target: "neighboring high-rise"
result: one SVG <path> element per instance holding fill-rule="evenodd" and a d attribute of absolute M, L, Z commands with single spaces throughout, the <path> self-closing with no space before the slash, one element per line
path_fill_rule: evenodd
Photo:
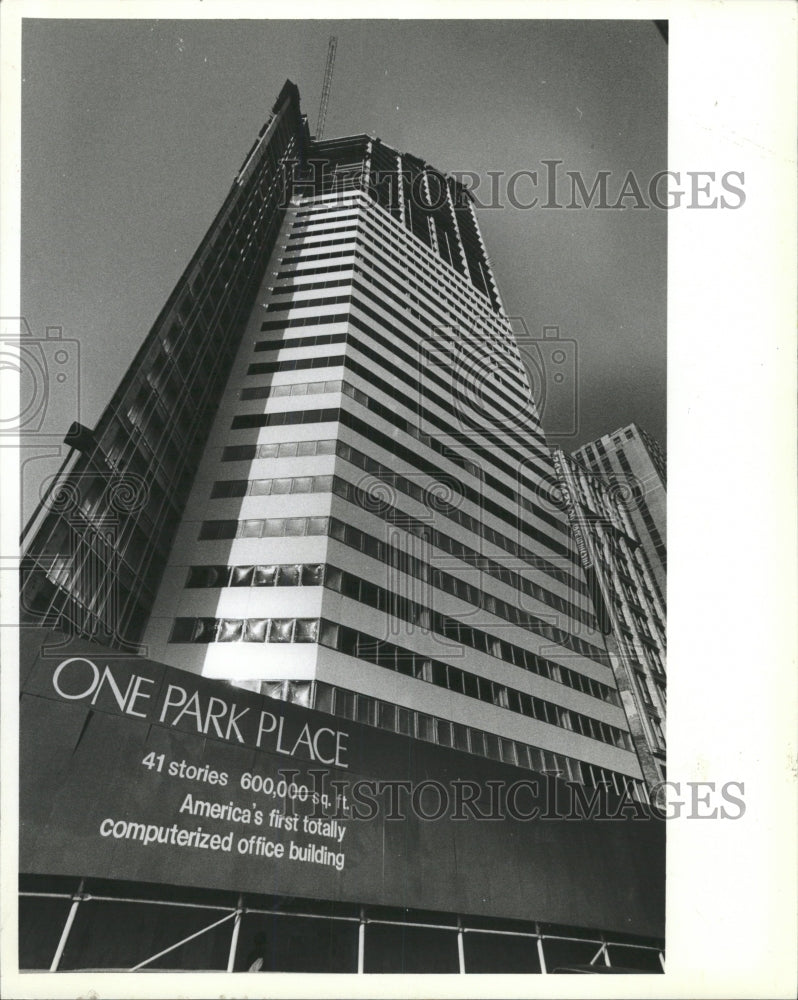
<path fill-rule="evenodd" d="M 612 478 L 586 469 L 577 459 L 555 448 L 553 455 L 559 479 L 563 487 L 562 502 L 569 515 L 587 576 L 592 588 L 596 607 L 605 629 L 632 735 L 649 789 L 663 781 L 665 776 L 666 657 L 665 610 L 652 572 L 633 522 L 633 515 L 640 497 Z"/>
<path fill-rule="evenodd" d="M 68 439 L 74 448 L 58 490 L 30 526 L 22 600 L 27 616 L 125 650 L 141 644 L 155 660 L 388 730 L 537 771 L 554 768 L 578 783 L 642 790 L 642 771 L 567 515 L 548 501 L 554 469 L 466 189 L 427 164 L 365 135 L 315 142 L 309 136 L 295 87 L 287 82 L 216 218 L 94 431 L 75 425 Z"/>
<path fill-rule="evenodd" d="M 628 492 L 633 501 L 629 506 L 630 516 L 655 579 L 660 599 L 665 603 L 667 566 L 666 549 L 666 459 L 662 448 L 654 438 L 635 424 L 630 424 L 577 448 L 573 453 L 586 467 L 615 482 L 616 487 Z"/>

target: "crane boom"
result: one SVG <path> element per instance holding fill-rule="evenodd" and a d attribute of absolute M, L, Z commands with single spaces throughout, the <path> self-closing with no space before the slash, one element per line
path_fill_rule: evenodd
<path fill-rule="evenodd" d="M 337 36 L 329 36 L 328 50 L 319 109 L 317 119 L 316 139 L 321 141 L 322 137 L 327 113 L 337 42 Z"/>

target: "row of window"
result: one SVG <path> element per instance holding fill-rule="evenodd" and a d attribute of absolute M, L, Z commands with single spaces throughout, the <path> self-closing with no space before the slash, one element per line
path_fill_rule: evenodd
<path fill-rule="evenodd" d="M 569 780 L 588 787 L 604 787 L 620 795 L 625 791 L 641 802 L 646 802 L 643 783 L 631 777 L 568 756 L 424 713 L 319 681 L 288 681 L 264 681 L 260 690 L 267 696 L 295 703 L 346 719 L 479 756 L 532 770 L 538 773 L 558 773 L 563 780 Z"/>
<path fill-rule="evenodd" d="M 504 495 L 504 505 L 494 502 L 462 484 L 462 490 L 468 498 L 484 507 L 519 530 L 535 533 L 522 521 L 507 511 L 507 500 L 516 503 L 562 533 L 567 534 L 567 525 L 515 490 L 504 485 L 485 470 L 482 475 L 486 483 Z M 273 362 L 257 366 L 259 372 L 272 373 L 278 371 L 320 367 L 325 364 L 344 367 L 365 378 L 369 378 L 372 383 L 387 392 L 391 387 L 353 359 L 338 355 L 330 358 L 290 359 L 286 362 Z M 342 391 L 341 387 L 334 379 L 323 382 L 296 383 L 292 386 L 267 386 L 246 388 L 239 393 L 241 400 Z M 419 468 L 426 468 L 432 475 L 438 471 L 420 459 L 417 452 L 402 448 L 393 438 L 374 432 L 374 437 L 381 436 L 388 444 L 388 449 L 398 455 L 404 451 L 403 457 Z M 365 394 L 351 386 L 344 384 L 343 391 L 366 407 L 376 411 L 382 404 L 372 403 Z M 356 348 L 377 361 L 378 356 L 364 345 L 354 336 L 349 334 L 347 340 Z M 549 544 L 556 549 L 557 543 L 549 540 Z M 546 540 L 548 536 L 542 535 L 541 540 Z"/>
<path fill-rule="evenodd" d="M 404 621 L 421 630 L 434 633 L 498 659 L 505 663 L 511 663 L 534 674 L 548 668 L 543 665 L 551 661 L 544 661 L 533 652 L 494 636 L 434 610 L 347 572 L 341 570 L 340 583 L 340 592 L 345 596 Z M 628 740 L 628 734 L 618 738 L 616 727 L 609 727 L 605 741 L 617 745 L 615 739 Z M 328 574 L 325 585 L 333 590 L 340 581 Z"/>
<path fill-rule="evenodd" d="M 385 467 L 344 443 L 328 440 L 236 445 L 224 447 L 222 461 L 241 461 L 268 458 L 324 455 L 335 454 L 365 470 L 379 475 L 383 474 Z M 482 554 L 434 530 L 432 544 L 467 561 L 478 559 L 488 572 L 515 587 L 594 628 L 595 624 L 594 616 L 546 589 L 526 580 Z M 541 557 L 523 548 L 489 527 L 478 523 L 478 533 L 483 537 L 580 592 L 585 593 L 586 589 L 583 583 Z M 340 422 L 428 472 L 432 476 L 439 475 L 441 471 L 422 461 L 412 452 L 356 418 L 342 411 Z M 414 483 L 392 473 L 390 481 L 410 496 L 420 499 L 416 494 L 421 488 Z M 403 514 L 403 522 L 413 523 L 409 516 Z M 465 487 L 458 481 L 458 488 Z"/>
<path fill-rule="evenodd" d="M 501 337 L 512 339 L 505 326 L 490 313 L 468 282 L 456 283 L 434 257 L 435 267 L 431 266 L 427 256 L 422 260 L 402 229 L 391 227 L 373 205 L 369 205 L 365 221 L 380 232 L 377 243 L 380 254 L 390 257 L 399 267 L 399 274 L 407 281 L 414 280 L 431 292 L 445 299 L 448 307 L 466 318 L 483 323 Z M 389 247 L 392 247 L 400 253 L 394 253 Z"/>
<path fill-rule="evenodd" d="M 633 749 L 629 733 L 591 717 L 443 662 L 378 639 L 354 629 L 322 620 L 320 632 L 320 644 L 373 664 L 527 717 L 627 750 Z"/>
<path fill-rule="evenodd" d="M 541 621 L 476 588 L 462 580 L 420 563 L 420 561 L 365 533 L 332 517 L 330 521 L 330 536 L 389 565 L 409 574 L 417 564 L 419 568 L 414 575 L 421 579 L 429 579 L 431 585 L 469 602 L 509 621 L 520 618 L 533 619 L 537 624 Z M 525 669 L 577 689 L 593 697 L 618 704 L 616 691 L 607 685 L 569 670 L 546 658 L 533 653 L 527 653 L 524 657 L 516 656 Z"/>
<path fill-rule="evenodd" d="M 292 279 L 309 275 L 332 273 L 351 270 L 353 265 L 352 263 L 323 266 L 278 272 L 275 277 L 279 280 Z M 280 291 L 275 287 L 274 291 L 277 295 Z"/>
<path fill-rule="evenodd" d="M 212 499 L 251 496 L 260 496 L 332 492 L 333 488 L 333 475 L 325 475 L 245 480 L 222 480 L 214 482 L 210 495 Z"/>
<path fill-rule="evenodd" d="M 250 618 L 246 619 L 197 617 L 180 617 L 175 619 L 169 641 L 171 643 L 188 643 L 205 644 L 226 642 L 315 643 L 319 640 L 319 619 L 291 618 Z"/>
<path fill-rule="evenodd" d="M 222 454 L 222 462 L 275 458 L 302 457 L 309 457 L 319 455 L 331 455 L 336 453 L 336 439 L 326 439 L 324 440 L 298 441 L 247 445 L 235 445 L 224 447 Z"/>
<path fill-rule="evenodd" d="M 291 518 L 249 519 L 243 521 L 231 520 L 210 520 L 202 522 L 198 536 L 199 540 L 223 540 L 239 538 L 292 537 L 325 535 L 329 534 L 329 517 L 293 517 Z"/>
<path fill-rule="evenodd" d="M 281 338 L 277 340 L 266 342 L 260 342 L 261 347 L 256 344 L 255 350 L 262 352 L 269 352 L 287 349 L 320 346 L 346 342 L 347 338 L 346 332 L 314 335 Z M 249 364 L 246 375 L 268 373 L 270 363 L 259 363 Z"/>
<path fill-rule="evenodd" d="M 231 430 L 246 429 L 252 429 L 261 427 L 274 426 L 300 425 L 323 422 L 336 422 L 339 418 L 340 410 L 335 407 L 321 409 L 277 411 L 265 414 L 245 414 L 234 417 L 231 423 Z"/>
<path fill-rule="evenodd" d="M 396 286 L 395 279 L 374 262 L 359 253 L 355 257 L 367 264 L 367 269 L 355 266 L 354 271 L 358 289 L 380 305 L 385 311 L 419 333 L 421 328 L 408 319 L 404 313 L 410 313 L 427 330 L 437 322 L 439 326 L 439 333 L 450 328 L 456 331 L 458 345 L 469 341 L 472 351 L 479 356 L 483 356 L 486 347 L 485 338 L 474 334 L 469 326 L 437 310 L 428 296 L 423 299 L 412 293 L 404 292 L 418 308 L 408 305 L 393 290 Z M 491 372 L 491 377 L 503 382 L 511 395 L 494 388 L 508 402 L 517 407 L 519 403 L 511 398 L 513 393 L 521 395 L 523 405 L 528 400 L 528 391 L 518 372 L 519 364 L 517 354 L 509 349 L 505 343 L 489 337 L 493 350 L 503 355 L 506 366 L 512 366 L 512 372 L 516 377 L 514 383 L 504 370 Z M 390 299 L 398 305 L 403 312 L 387 304 L 386 299 Z M 366 282 L 377 290 L 377 294 L 371 289 L 364 287 Z M 366 244 L 371 244 L 368 238 Z"/>
<path fill-rule="evenodd" d="M 356 235 L 356 227 L 349 223 L 343 225 L 330 227 L 304 232 L 291 232 L 288 236 L 288 240 L 292 241 L 300 239 L 306 241 L 302 246 L 314 247 L 320 245 L 325 245 L 330 241 L 317 241 L 317 237 L 326 235 L 337 234 L 342 238 L 351 237 Z"/>
<path fill-rule="evenodd" d="M 304 217 L 301 222 L 296 220 L 300 217 L 300 213 L 296 213 L 292 226 L 292 230 L 296 231 L 302 228 L 318 225 L 321 221 L 319 217 L 322 213 L 312 213 L 313 217 L 310 218 Z M 347 222 L 360 218 L 360 212 L 356 212 L 349 214 L 336 215 L 332 218 L 323 221 L 330 222 L 336 223 Z"/>
<path fill-rule="evenodd" d="M 439 384 L 445 391 L 445 400 L 453 393 L 453 379 L 459 380 L 460 386 L 479 376 L 480 352 L 472 350 L 471 355 L 465 355 L 456 341 L 451 342 L 451 369 L 445 378 L 436 375 L 431 355 L 426 357 L 419 348 L 420 338 L 436 347 L 435 341 L 429 339 L 429 331 L 417 327 L 405 320 L 405 325 L 416 331 L 416 336 L 406 333 L 365 304 L 360 297 L 353 297 L 352 304 L 381 328 L 407 343 L 413 352 L 410 356 L 401 348 L 356 317 L 352 317 L 351 321 L 355 327 L 367 333 L 382 346 L 406 361 L 409 367 L 399 375 L 417 391 L 423 391 L 420 383 L 410 378 L 406 371 L 418 370 L 421 363 L 426 378 Z M 531 443 L 535 436 L 529 432 L 535 429 L 534 410 L 527 395 L 524 409 L 512 409 L 490 400 L 491 406 L 507 416 L 487 414 L 483 404 L 483 415 L 477 418 L 477 430 L 489 439 L 494 430 L 499 433 L 501 450 L 516 457 L 523 463 L 521 468 L 529 466 L 544 476 L 550 475 L 550 455 L 543 445 L 536 446 Z M 460 428 L 447 428 L 448 433 L 463 436 L 464 424 L 472 419 L 464 410 L 462 402 L 456 407 L 436 399 L 440 406 L 458 418 Z M 495 457 L 495 448 L 485 449 L 471 444 L 472 449 L 505 470 L 509 475 L 527 479 L 518 469 L 507 466 Z M 529 459 L 532 452 L 546 463 L 545 469 Z M 523 443 L 523 449 L 514 449 L 510 442 L 513 438 Z M 383 302 L 366 292 L 381 308 L 388 309 Z M 485 386 L 473 386 L 481 396 Z M 458 369 L 456 363 L 458 359 L 462 359 L 462 366 Z M 358 293 L 366 291 L 358 286 Z M 391 367 L 380 358 L 386 368 Z"/>
<path fill-rule="evenodd" d="M 261 324 L 261 332 L 306 326 L 315 326 L 348 321 L 348 313 L 339 313 L 330 315 L 299 317 L 281 320 L 265 321 Z M 274 350 L 270 342 L 259 341 L 254 345 L 254 351 Z"/>
<path fill-rule="evenodd" d="M 363 633 L 325 620 L 306 618 L 246 618 L 180 617 L 174 620 L 169 642 L 174 644 L 249 643 L 317 643 L 377 665 L 554 726 L 627 750 L 633 749 L 628 733 L 593 718 L 441 662 L 375 639 Z"/>
<path fill-rule="evenodd" d="M 326 586 L 338 592 L 342 591 L 342 573 L 338 568 L 312 562 L 312 564 L 272 564 L 231 566 L 218 564 L 190 566 L 188 572 L 185 588 L 315 586 Z M 617 691 L 611 687 L 536 654 L 528 654 L 524 662 L 532 672 L 580 691 L 589 696 L 616 705 L 620 704 Z M 352 529 L 337 522 L 343 535 L 340 540 L 349 542 Z M 365 648 L 378 641 L 364 635 Z M 405 658 L 417 655 L 395 647 Z M 363 652 L 349 654 L 369 659 Z M 449 686 L 453 690 L 464 691 L 462 686 Z M 333 526 L 332 532 L 334 537 L 338 534 Z"/>
<path fill-rule="evenodd" d="M 325 564 L 313 563 L 309 564 L 278 564 L 256 565 L 197 565 L 189 567 L 185 588 L 257 587 L 308 586 L 322 586 L 325 578 Z"/>
<path fill-rule="evenodd" d="M 409 496 L 435 511 L 440 512 L 468 530 L 508 551 L 516 552 L 521 546 L 481 521 L 449 503 L 444 504 L 436 495 L 434 485 L 431 493 L 416 482 L 390 470 L 379 462 L 339 440 L 335 453 L 339 457 L 393 485 Z M 439 481 L 456 496 L 461 494 L 475 504 L 497 514 L 502 508 L 481 496 L 464 482 L 420 459 L 416 454 L 380 432 L 372 430 L 366 436 L 403 460 L 425 472 L 432 478 Z M 533 595 L 561 611 L 571 613 L 576 617 L 580 616 L 578 607 L 539 586 Z M 534 565 L 555 578 L 562 579 L 562 571 L 541 557 L 537 557 L 527 550 L 523 550 L 526 557 L 534 559 Z M 342 423 L 363 434 L 370 429 L 358 421 L 358 429 L 354 426 L 356 418 L 349 422 L 342 413 Z M 463 551 L 477 557 L 481 555 L 463 545 Z M 594 628 L 595 622 L 590 615 L 584 622 Z M 491 560 L 486 556 L 486 566 Z"/>
<path fill-rule="evenodd" d="M 463 468 L 465 463 L 454 449 L 448 447 L 435 438 L 425 434 L 416 426 L 396 412 L 396 409 L 369 397 L 364 392 L 345 382 L 342 390 L 344 394 L 404 432 Z M 471 496 L 475 496 L 474 502 L 488 510 L 520 532 L 526 533 L 575 565 L 580 565 L 578 555 L 566 544 L 558 541 L 545 532 L 510 512 L 507 507 L 471 490 Z M 505 485 L 485 471 L 476 476 L 505 497 L 505 503 L 514 501 L 547 523 L 554 522 L 570 543 L 570 537 L 567 525 L 557 520 L 512 488 Z M 419 404 L 417 408 L 422 419 L 428 419 L 443 427 L 446 432 L 452 430 L 445 422 L 431 414 Z M 368 370 L 347 357 L 345 366 L 364 378 L 368 377 Z M 390 441 L 394 440 L 375 429 L 367 433 L 367 437 L 375 440 L 381 438 Z M 388 385 L 372 373 L 370 379 L 374 385 L 386 391 Z M 402 449 L 401 445 L 395 442 L 387 449 L 398 455 Z M 480 534 L 495 530 L 486 525 L 481 528 L 469 528 Z M 413 466 L 421 467 L 417 454 L 412 461 Z M 495 465 L 504 465 L 494 458 Z M 471 518 L 475 524 L 483 523 Z M 343 411 L 340 419 L 345 422 Z M 497 543 L 506 548 L 506 543 Z M 412 455 L 408 448 L 403 450 Z M 464 517 L 470 516 L 461 511 Z M 479 450 L 472 445 L 472 450 Z M 464 493 L 466 488 L 461 483 Z"/>
<path fill-rule="evenodd" d="M 257 372 L 252 371 L 252 366 L 247 370 L 247 374 L 272 374 L 277 372 L 307 370 L 330 367 L 336 367 L 344 364 L 345 358 L 344 354 L 293 358 L 285 358 L 278 361 L 257 363 Z"/>
<path fill-rule="evenodd" d="M 351 302 L 351 295 L 330 295 L 322 297 L 274 302 L 270 303 L 265 310 L 268 312 L 280 312 L 303 308 L 315 308 L 320 306 L 324 306 L 344 304 Z M 345 282 L 342 284 L 349 284 L 349 282 Z"/>
<path fill-rule="evenodd" d="M 326 251 L 322 253 L 312 254 L 303 252 L 297 256 L 288 256 L 281 258 L 280 265 L 289 265 L 300 264 L 306 261 L 313 260 L 337 259 L 354 255 L 356 243 L 353 242 L 344 248 L 337 251 Z M 290 252 L 294 253 L 301 248 L 291 247 Z M 331 243 L 338 243 L 338 241 L 328 241 Z"/>
<path fill-rule="evenodd" d="M 342 380 L 320 380 L 320 381 L 275 385 L 249 387 L 240 390 L 239 397 L 242 401 L 255 399 L 280 398 L 327 393 L 341 392 L 342 386 Z"/>
<path fill-rule="evenodd" d="M 299 284 L 295 283 L 291 283 L 284 285 L 275 285 L 272 289 L 272 295 L 276 296 L 293 295 L 302 292 L 325 289 L 333 287 L 350 286 L 352 279 L 348 276 L 323 281 L 305 282 Z M 305 305 L 303 300 L 298 300 L 292 304 L 298 307 Z M 290 274 L 292 279 L 298 276 L 295 271 Z M 271 304 L 267 309 L 267 312 L 273 310 Z"/>
<path fill-rule="evenodd" d="M 409 532 L 414 526 L 418 535 L 423 538 L 428 537 L 428 527 L 410 518 L 394 507 L 381 503 L 376 511 L 374 501 L 367 493 L 335 476 L 333 487 L 336 494 L 356 505 L 371 511 L 383 519 Z M 540 619 L 535 619 L 535 631 L 549 639 L 590 659 L 603 663 L 607 661 L 607 655 L 605 651 L 584 640 L 579 637 L 547 623 Z"/>

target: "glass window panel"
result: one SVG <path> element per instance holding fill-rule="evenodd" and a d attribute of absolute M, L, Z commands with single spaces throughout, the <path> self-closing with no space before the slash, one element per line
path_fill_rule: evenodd
<path fill-rule="evenodd" d="M 250 566 L 236 566 L 232 568 L 230 579 L 230 586 L 239 587 L 247 587 L 252 586 L 254 574 L 254 567 Z"/>
<path fill-rule="evenodd" d="M 332 648 L 338 648 L 339 632 L 339 625 L 328 621 L 322 621 L 320 628 L 320 642 Z"/>
<path fill-rule="evenodd" d="M 485 740 L 486 756 L 493 760 L 501 760 L 498 737 L 494 734 L 490 733 L 484 733 Z"/>
<path fill-rule="evenodd" d="M 270 395 L 276 398 L 282 398 L 291 395 L 291 386 L 283 385 L 278 386 L 274 386 L 271 388 Z"/>
<path fill-rule="evenodd" d="M 452 724 L 446 720 L 438 719 L 437 722 L 437 741 L 440 745 L 449 747 L 453 745 Z"/>
<path fill-rule="evenodd" d="M 295 477 L 293 480 L 292 493 L 297 494 L 314 492 L 313 477 L 306 477 Z"/>
<path fill-rule="evenodd" d="M 315 454 L 316 442 L 310 441 L 303 442 L 298 442 L 297 447 L 297 456 L 311 456 Z"/>
<path fill-rule="evenodd" d="M 302 567 L 301 578 L 303 586 L 319 586 L 323 584 L 324 580 L 324 574 L 325 564 L 307 564 Z"/>
<path fill-rule="evenodd" d="M 322 441 L 316 442 L 316 455 L 329 455 L 335 453 L 335 446 L 336 442 L 333 440 L 326 440 Z"/>
<path fill-rule="evenodd" d="M 285 535 L 285 519 L 281 518 L 271 518 L 273 519 L 268 519 L 263 522 L 263 537 L 279 537 Z"/>
<path fill-rule="evenodd" d="M 279 478 L 272 481 L 272 494 L 275 495 L 289 494 L 291 492 L 292 482 L 292 478 Z"/>
<path fill-rule="evenodd" d="M 254 567 L 252 585 L 260 587 L 274 586 L 277 575 L 277 571 L 278 567 L 273 565 L 262 565 Z"/>
<path fill-rule="evenodd" d="M 345 718 L 354 719 L 355 715 L 355 707 L 356 697 L 353 692 L 337 689 L 336 693 L 335 706 L 336 714 Z"/>
<path fill-rule="evenodd" d="M 240 522 L 240 537 L 261 537 L 262 521 L 258 519 L 248 519 Z"/>
<path fill-rule="evenodd" d="M 372 698 L 362 694 L 357 695 L 357 702 L 356 721 L 368 725 L 374 725 L 375 709 L 375 702 Z"/>
<path fill-rule="evenodd" d="M 298 442 L 284 442 L 279 445 L 278 451 L 278 455 L 280 458 L 287 457 L 294 457 L 297 453 Z"/>
<path fill-rule="evenodd" d="M 417 729 L 417 735 L 419 739 L 435 742 L 435 720 L 430 716 L 419 712 L 416 713 Z"/>
<path fill-rule="evenodd" d="M 278 700 L 285 700 L 285 687 L 288 682 L 280 680 L 276 681 L 265 681 L 261 683 L 261 693 L 268 697 Z"/>
<path fill-rule="evenodd" d="M 485 735 L 482 731 L 472 728 L 470 730 L 470 740 L 472 752 L 481 756 L 485 756 L 485 742 L 484 737 Z"/>
<path fill-rule="evenodd" d="M 217 624 L 216 618 L 198 618 L 195 622 L 193 641 L 197 643 L 209 643 L 214 641 Z"/>
<path fill-rule="evenodd" d="M 268 640 L 271 643 L 290 643 L 294 624 L 294 619 L 272 619 Z"/>
<path fill-rule="evenodd" d="M 272 480 L 268 479 L 260 479 L 251 482 L 250 495 L 255 496 L 259 496 L 270 495 L 272 487 Z"/>
<path fill-rule="evenodd" d="M 398 705 L 396 709 L 397 727 L 397 731 L 406 735 L 413 735 L 413 715 L 411 711 Z"/>
<path fill-rule="evenodd" d="M 320 476 L 314 477 L 314 484 L 313 488 L 314 492 L 331 492 L 333 487 L 333 476 Z"/>
<path fill-rule="evenodd" d="M 294 642 L 318 642 L 319 624 L 317 619 L 297 619 L 294 638 Z"/>
<path fill-rule="evenodd" d="M 515 745 L 512 740 L 500 737 L 500 747 L 501 759 L 506 763 L 515 764 L 517 763 L 515 750 Z"/>
<path fill-rule="evenodd" d="M 265 640 L 268 627 L 269 619 L 245 619 L 243 640 L 246 642 L 264 642 Z"/>
<path fill-rule="evenodd" d="M 300 705 L 304 707 L 310 707 L 312 682 L 310 681 L 289 681 L 288 685 L 287 700 L 292 703 Z"/>
<path fill-rule="evenodd" d="M 300 574 L 301 566 L 297 565 L 282 565 L 277 568 L 277 586 L 298 586 L 300 578 Z"/>
<path fill-rule="evenodd" d="M 378 704 L 378 727 L 391 731 L 395 731 L 396 725 L 396 706 L 387 702 L 380 701 Z"/>
<path fill-rule="evenodd" d="M 232 642 L 241 640 L 243 629 L 243 620 L 237 619 L 221 619 L 218 626 L 217 639 L 218 642 Z"/>
<path fill-rule="evenodd" d="M 260 458 L 272 458 L 277 457 L 279 445 L 276 443 L 264 443 L 259 446 L 258 454 Z"/>
<path fill-rule="evenodd" d="M 333 714 L 333 697 L 335 689 L 330 685 L 324 682 L 316 681 L 315 696 L 315 702 L 314 706 L 316 710 L 330 714 Z"/>
<path fill-rule="evenodd" d="M 467 752 L 469 751 L 468 732 L 468 727 L 458 723 L 452 723 L 453 741 L 453 745 L 458 749 Z"/>
<path fill-rule="evenodd" d="M 290 536 L 300 536 L 304 535 L 307 527 L 308 518 L 290 518 L 285 520 L 285 535 Z"/>
<path fill-rule="evenodd" d="M 307 519 L 307 535 L 326 535 L 328 531 L 329 518 L 325 517 L 311 517 Z"/>

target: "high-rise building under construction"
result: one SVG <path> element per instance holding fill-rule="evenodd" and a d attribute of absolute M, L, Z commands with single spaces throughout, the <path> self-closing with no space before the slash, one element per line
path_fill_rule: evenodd
<path fill-rule="evenodd" d="M 61 484 L 29 526 L 23 595 L 26 617 L 177 667 L 395 732 L 536 770 L 552 769 L 581 784 L 640 790 L 641 770 L 567 517 L 550 499 L 553 465 L 467 190 L 423 161 L 364 134 L 316 142 L 310 137 L 295 85 L 287 82 L 220 210 L 94 430 L 74 425 Z"/>

